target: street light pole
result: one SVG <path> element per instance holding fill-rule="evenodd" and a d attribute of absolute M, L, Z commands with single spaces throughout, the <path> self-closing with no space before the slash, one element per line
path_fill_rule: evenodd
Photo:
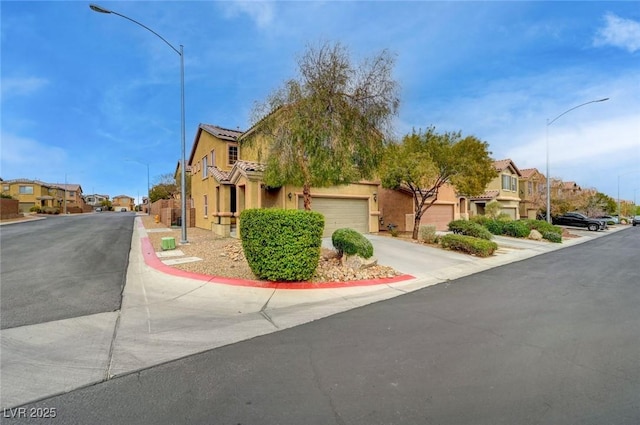
<path fill-rule="evenodd" d="M 128 20 L 142 27 L 155 35 L 163 41 L 174 51 L 180 56 L 181 78 L 181 211 L 181 239 L 180 243 L 184 244 L 188 243 L 187 237 L 186 216 L 186 193 L 185 150 L 185 113 L 184 90 L 184 54 L 183 45 L 179 45 L 180 49 L 177 49 L 163 37 L 145 25 L 133 19 L 121 14 L 94 4 L 90 4 L 90 9 L 98 13 L 113 14 Z"/>
<path fill-rule="evenodd" d="M 570 112 L 576 109 L 581 107 L 592 103 L 603 102 L 609 100 L 609 98 L 604 98 L 602 99 L 594 100 L 581 104 L 569 109 L 557 116 L 551 120 L 547 119 L 546 124 L 546 191 L 546 219 L 548 223 L 551 223 L 550 204 L 551 197 L 550 190 L 550 180 L 551 180 L 549 168 L 549 126 L 561 117 Z"/>
<path fill-rule="evenodd" d="M 131 159 L 124 159 L 127 161 L 135 162 L 146 166 L 147 170 L 147 206 L 148 210 L 147 212 L 149 216 L 150 214 L 150 182 L 149 163 L 143 163 L 143 162 Z"/>

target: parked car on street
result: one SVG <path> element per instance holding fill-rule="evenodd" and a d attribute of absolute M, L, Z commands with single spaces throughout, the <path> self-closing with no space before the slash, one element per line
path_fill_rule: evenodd
<path fill-rule="evenodd" d="M 590 218 L 580 213 L 574 212 L 569 212 L 559 216 L 552 217 L 552 223 L 555 225 L 561 225 L 577 227 L 586 227 L 589 231 L 593 231 L 604 230 L 606 227 L 606 221 L 603 219 L 598 219 Z"/>
<path fill-rule="evenodd" d="M 619 223 L 619 219 L 618 216 L 602 215 L 600 216 L 596 216 L 593 218 L 605 220 L 609 224 L 617 224 Z"/>
<path fill-rule="evenodd" d="M 633 226 L 640 225 L 640 215 L 635 215 L 632 220 L 632 224 Z"/>

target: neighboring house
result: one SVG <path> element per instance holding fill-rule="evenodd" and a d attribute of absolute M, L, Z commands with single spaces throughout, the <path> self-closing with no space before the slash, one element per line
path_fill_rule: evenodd
<path fill-rule="evenodd" d="M 85 195 L 85 199 L 86 203 L 94 209 L 100 207 L 102 207 L 103 203 L 103 202 L 107 201 L 108 203 L 109 199 L 110 199 L 108 195 L 96 194 L 92 194 L 90 195 Z"/>
<path fill-rule="evenodd" d="M 378 194 L 380 209 L 380 229 L 387 229 L 389 225 L 395 225 L 396 230 L 411 232 L 414 226 L 415 216 L 415 200 L 411 191 L 403 188 L 395 190 L 381 188 Z M 421 216 L 420 225 L 436 225 L 436 230 L 443 231 L 448 230 L 448 223 L 455 219 L 468 218 L 468 203 L 467 198 L 458 196 L 453 186 L 446 184 L 439 189 L 436 202 Z"/>
<path fill-rule="evenodd" d="M 64 210 L 64 201 L 66 197 L 66 208 L 77 207 L 84 208 L 84 199 L 82 195 L 82 187 L 78 184 L 71 184 L 47 183 L 39 180 L 21 179 L 2 181 L 2 192 L 11 196 L 19 201 L 19 206 L 20 212 L 29 212 L 32 207 L 47 208 L 59 208 L 61 212 Z"/>
<path fill-rule="evenodd" d="M 535 168 L 520 169 L 521 177 L 519 181 L 519 194 L 520 198 L 519 213 L 520 218 L 527 219 L 535 219 L 539 211 L 544 209 L 546 204 L 546 177 Z"/>
<path fill-rule="evenodd" d="M 135 208 L 135 199 L 126 195 L 119 195 L 114 197 L 112 203 L 112 207 L 114 211 L 118 212 L 122 211 L 123 207 L 126 211 L 133 211 Z"/>
<path fill-rule="evenodd" d="M 519 218 L 519 205 L 521 200 L 518 194 L 519 179 L 523 176 L 510 158 L 505 160 L 494 161 L 494 167 L 499 175 L 491 181 L 483 194 L 470 198 L 470 215 L 485 215 L 485 205 L 494 200 L 500 203 L 501 207 L 501 213 L 507 214 L 514 219 Z"/>
<path fill-rule="evenodd" d="M 265 140 L 249 148 L 247 141 L 253 134 L 201 123 L 198 128 L 187 164 L 191 169 L 191 193 L 196 214 L 195 227 L 213 230 L 217 235 L 227 236 L 235 234 L 239 221 L 239 214 L 246 208 L 268 208 L 303 209 L 302 188 L 290 185 L 279 187 L 267 187 L 262 180 L 265 165 L 259 161 L 263 154 L 262 148 L 267 146 Z M 350 227 L 363 233 L 377 232 L 379 215 L 377 196 L 380 183 L 363 181 L 347 185 L 323 188 L 311 187 L 312 209 L 325 215 L 325 229 L 324 236 L 330 236 L 335 229 L 343 227 Z"/>

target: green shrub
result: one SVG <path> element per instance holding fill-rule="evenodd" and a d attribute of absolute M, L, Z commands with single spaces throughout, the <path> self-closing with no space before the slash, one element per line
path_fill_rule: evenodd
<path fill-rule="evenodd" d="M 493 219 L 486 222 L 485 226 L 490 233 L 496 235 L 500 235 L 504 234 L 504 228 L 506 224 L 506 222 L 495 219 Z"/>
<path fill-rule="evenodd" d="M 419 240 L 423 242 L 432 244 L 437 242 L 438 238 L 436 232 L 436 226 L 432 225 L 424 225 L 419 227 Z"/>
<path fill-rule="evenodd" d="M 485 227 L 486 227 L 486 223 L 487 223 L 494 220 L 493 219 L 485 215 L 478 215 L 473 217 L 469 220 L 475 222 Z"/>
<path fill-rule="evenodd" d="M 373 254 L 373 247 L 370 241 L 357 231 L 349 228 L 336 229 L 332 235 L 332 241 L 334 248 L 338 251 L 339 255 L 347 254 L 348 255 L 358 255 L 364 258 L 370 258 Z"/>
<path fill-rule="evenodd" d="M 514 237 L 519 238 L 524 238 L 528 237 L 531 231 L 528 225 L 524 222 L 520 220 L 507 221 L 509 222 L 504 223 L 503 234 Z"/>
<path fill-rule="evenodd" d="M 479 224 L 473 221 L 463 220 L 454 220 L 448 224 L 449 230 L 456 234 L 470 236 L 483 239 L 490 240 L 492 237 L 491 233 L 485 228 Z"/>
<path fill-rule="evenodd" d="M 505 213 L 501 213 L 495 218 L 500 221 L 505 222 L 513 221 L 513 219 L 509 214 Z"/>
<path fill-rule="evenodd" d="M 443 248 L 464 252 L 473 255 L 481 257 L 487 257 L 493 254 L 498 248 L 498 246 L 495 242 L 483 239 L 462 235 L 452 234 L 454 235 L 448 234 L 450 235 L 445 235 L 439 240 Z"/>
<path fill-rule="evenodd" d="M 554 232 L 546 232 L 542 234 L 543 239 L 556 243 L 561 243 L 562 241 L 562 236 Z"/>
<path fill-rule="evenodd" d="M 318 265 L 324 225 L 324 217 L 316 212 L 296 210 L 268 209 L 247 209 L 240 214 L 240 235 L 245 256 L 253 273 L 260 278 L 275 281 L 300 281 L 307 280 L 312 277 Z"/>
<path fill-rule="evenodd" d="M 41 212 L 41 208 L 38 206 L 33 206 L 28 210 L 31 212 L 39 213 Z"/>
<path fill-rule="evenodd" d="M 535 229 L 544 235 L 545 233 L 550 232 L 555 233 L 561 236 L 563 231 L 561 227 L 553 225 L 544 220 L 525 219 L 527 220 L 523 220 L 531 230 Z"/>

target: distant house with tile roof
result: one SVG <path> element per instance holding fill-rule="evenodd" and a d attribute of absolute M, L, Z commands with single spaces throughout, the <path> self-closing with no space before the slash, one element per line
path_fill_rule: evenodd
<path fill-rule="evenodd" d="M 519 182 L 519 188 L 520 206 L 519 210 L 520 218 L 524 218 L 535 219 L 540 211 L 543 210 L 546 204 L 546 177 L 535 168 L 520 169 L 521 175 Z"/>
<path fill-rule="evenodd" d="M 499 202 L 501 207 L 500 212 L 508 215 L 514 219 L 520 218 L 519 206 L 520 202 L 519 191 L 519 181 L 522 176 L 520 171 L 511 159 L 504 159 L 502 160 L 494 161 L 494 167 L 498 174 L 487 186 L 485 192 L 478 196 L 470 197 L 469 204 L 471 216 L 480 215 L 484 215 L 486 204 L 493 201 Z"/>
<path fill-rule="evenodd" d="M 19 199 L 19 208 L 20 212 L 29 212 L 32 208 L 49 209 L 57 209 L 62 213 L 65 209 L 65 201 L 67 209 L 72 208 L 82 211 L 85 207 L 85 203 L 81 185 L 77 184 L 48 183 L 43 181 L 21 178 L 2 181 L 2 192 L 11 196 L 15 199 Z"/>

